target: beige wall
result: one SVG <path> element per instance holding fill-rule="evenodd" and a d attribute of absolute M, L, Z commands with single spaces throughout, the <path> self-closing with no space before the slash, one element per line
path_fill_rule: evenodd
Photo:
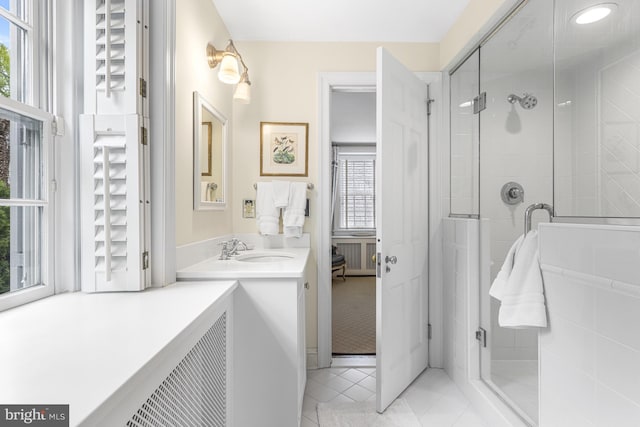
<path fill-rule="evenodd" d="M 217 49 L 224 49 L 229 39 L 229 33 L 210 0 L 193 0 L 186 2 L 176 2 L 176 125 L 176 244 L 180 245 L 232 233 L 232 192 L 227 190 L 228 208 L 224 211 L 193 211 L 193 92 L 197 91 L 228 119 L 232 117 L 232 101 L 233 87 L 219 82 L 217 78 L 217 71 L 209 68 L 206 55 L 206 44 L 211 41 Z M 233 170 L 228 177 L 233 181 Z M 231 182 L 227 182 L 227 189 L 231 188 Z M 233 129 L 229 134 L 233 140 Z"/>
<path fill-rule="evenodd" d="M 464 54 L 463 50 L 470 48 L 469 44 L 479 41 L 480 37 L 488 30 L 487 24 L 499 17 L 504 15 L 508 8 L 514 5 L 519 0 L 471 0 L 460 16 L 449 30 L 440 43 L 440 54 L 439 69 L 445 69 L 460 54 Z"/>
<path fill-rule="evenodd" d="M 234 104 L 232 150 L 234 159 L 232 166 L 234 203 L 232 208 L 234 233 L 256 232 L 255 219 L 242 219 L 241 200 L 245 198 L 255 199 L 254 182 L 271 178 L 259 176 L 259 129 L 261 121 L 286 122 L 309 122 L 309 178 L 290 178 L 318 184 L 318 72 L 330 72 L 375 71 L 376 63 L 376 48 L 381 45 L 387 49 L 410 69 L 416 71 L 439 71 L 439 50 L 437 44 L 349 43 L 293 43 L 237 42 L 237 46 L 247 63 L 252 84 L 252 99 L 249 105 Z M 316 220 L 322 213 L 317 210 L 318 192 L 330 190 L 317 188 L 309 193 L 311 212 L 303 231 L 311 233 L 312 255 L 308 277 L 310 285 L 307 297 L 307 347 L 317 347 L 317 278 L 315 250 L 316 242 Z"/>

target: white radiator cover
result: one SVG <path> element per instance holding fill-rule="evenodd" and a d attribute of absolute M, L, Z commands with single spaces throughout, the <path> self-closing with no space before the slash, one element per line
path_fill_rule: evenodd
<path fill-rule="evenodd" d="M 346 275 L 376 275 L 376 267 L 372 257 L 376 252 L 376 247 L 375 238 L 332 238 L 333 245 L 337 246 L 337 252 L 345 256 L 346 266 Z"/>
<path fill-rule="evenodd" d="M 227 314 L 225 311 L 176 367 L 146 400 L 126 424 L 129 427 L 184 426 L 201 426 L 222 427 L 228 424 L 227 408 L 228 374 L 227 366 L 228 350 Z"/>

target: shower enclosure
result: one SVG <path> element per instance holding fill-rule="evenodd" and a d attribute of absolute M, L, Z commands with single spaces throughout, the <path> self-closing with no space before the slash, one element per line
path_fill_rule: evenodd
<path fill-rule="evenodd" d="M 480 378 L 528 424 L 538 425 L 539 398 L 538 328 L 513 329 L 501 327 L 498 322 L 499 301 L 489 296 L 489 289 L 511 246 L 525 230 L 525 210 L 533 204 L 532 230 L 540 221 L 559 220 L 576 221 L 575 217 L 603 222 L 618 218 L 621 223 L 638 223 L 632 218 L 640 216 L 640 55 L 640 2 L 627 0 L 604 4 L 612 9 L 608 18 L 587 26 L 578 23 L 581 12 L 598 9 L 586 0 L 558 0 L 554 2 L 524 1 L 450 73 L 450 117 L 451 137 L 450 166 L 450 213 L 452 217 L 476 218 L 480 221 L 479 280 L 480 301 L 477 337 L 480 342 Z"/>

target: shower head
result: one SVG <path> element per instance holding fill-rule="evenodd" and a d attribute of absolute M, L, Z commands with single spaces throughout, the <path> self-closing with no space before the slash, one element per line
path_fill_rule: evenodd
<path fill-rule="evenodd" d="M 515 104 L 517 101 L 521 106 L 522 108 L 527 109 L 533 109 L 537 104 L 537 98 L 533 95 L 525 93 L 522 97 L 520 97 L 514 94 L 510 94 L 507 98 L 507 101 L 512 104 Z"/>

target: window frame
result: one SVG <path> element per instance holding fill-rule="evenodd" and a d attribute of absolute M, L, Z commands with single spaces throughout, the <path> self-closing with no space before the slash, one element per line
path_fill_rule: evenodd
<path fill-rule="evenodd" d="M 41 259 L 40 272 L 41 283 L 26 288 L 5 293 L 0 295 L 0 312 L 5 310 L 55 294 L 54 272 L 55 206 L 55 184 L 54 117 L 51 113 L 52 99 L 52 74 L 53 66 L 50 45 L 53 13 L 50 0 L 30 0 L 25 2 L 25 17 L 30 23 L 0 7 L 0 16 L 26 31 L 27 45 L 25 49 L 26 59 L 25 73 L 28 79 L 23 88 L 26 92 L 23 102 L 0 96 L 0 107 L 12 112 L 42 122 L 42 139 L 41 143 L 42 163 L 42 186 L 40 199 L 0 199 L 0 206 L 42 207 L 41 223 L 42 231 L 40 238 Z"/>
<path fill-rule="evenodd" d="M 340 219 L 343 212 L 340 206 L 340 180 L 340 175 L 338 175 L 336 189 L 336 201 L 332 231 L 334 236 L 362 235 L 370 236 L 375 235 L 376 228 L 375 223 L 376 223 L 375 200 L 376 196 L 375 181 L 376 156 L 375 145 L 369 144 L 362 144 L 358 146 L 342 147 L 338 146 L 338 150 L 335 161 L 339 162 L 342 160 L 352 159 L 373 160 L 373 179 L 374 183 L 373 194 L 374 199 L 373 218 L 373 227 L 347 228 L 340 227 Z M 340 165 L 336 169 L 336 173 L 340 173 L 339 171 Z"/>

